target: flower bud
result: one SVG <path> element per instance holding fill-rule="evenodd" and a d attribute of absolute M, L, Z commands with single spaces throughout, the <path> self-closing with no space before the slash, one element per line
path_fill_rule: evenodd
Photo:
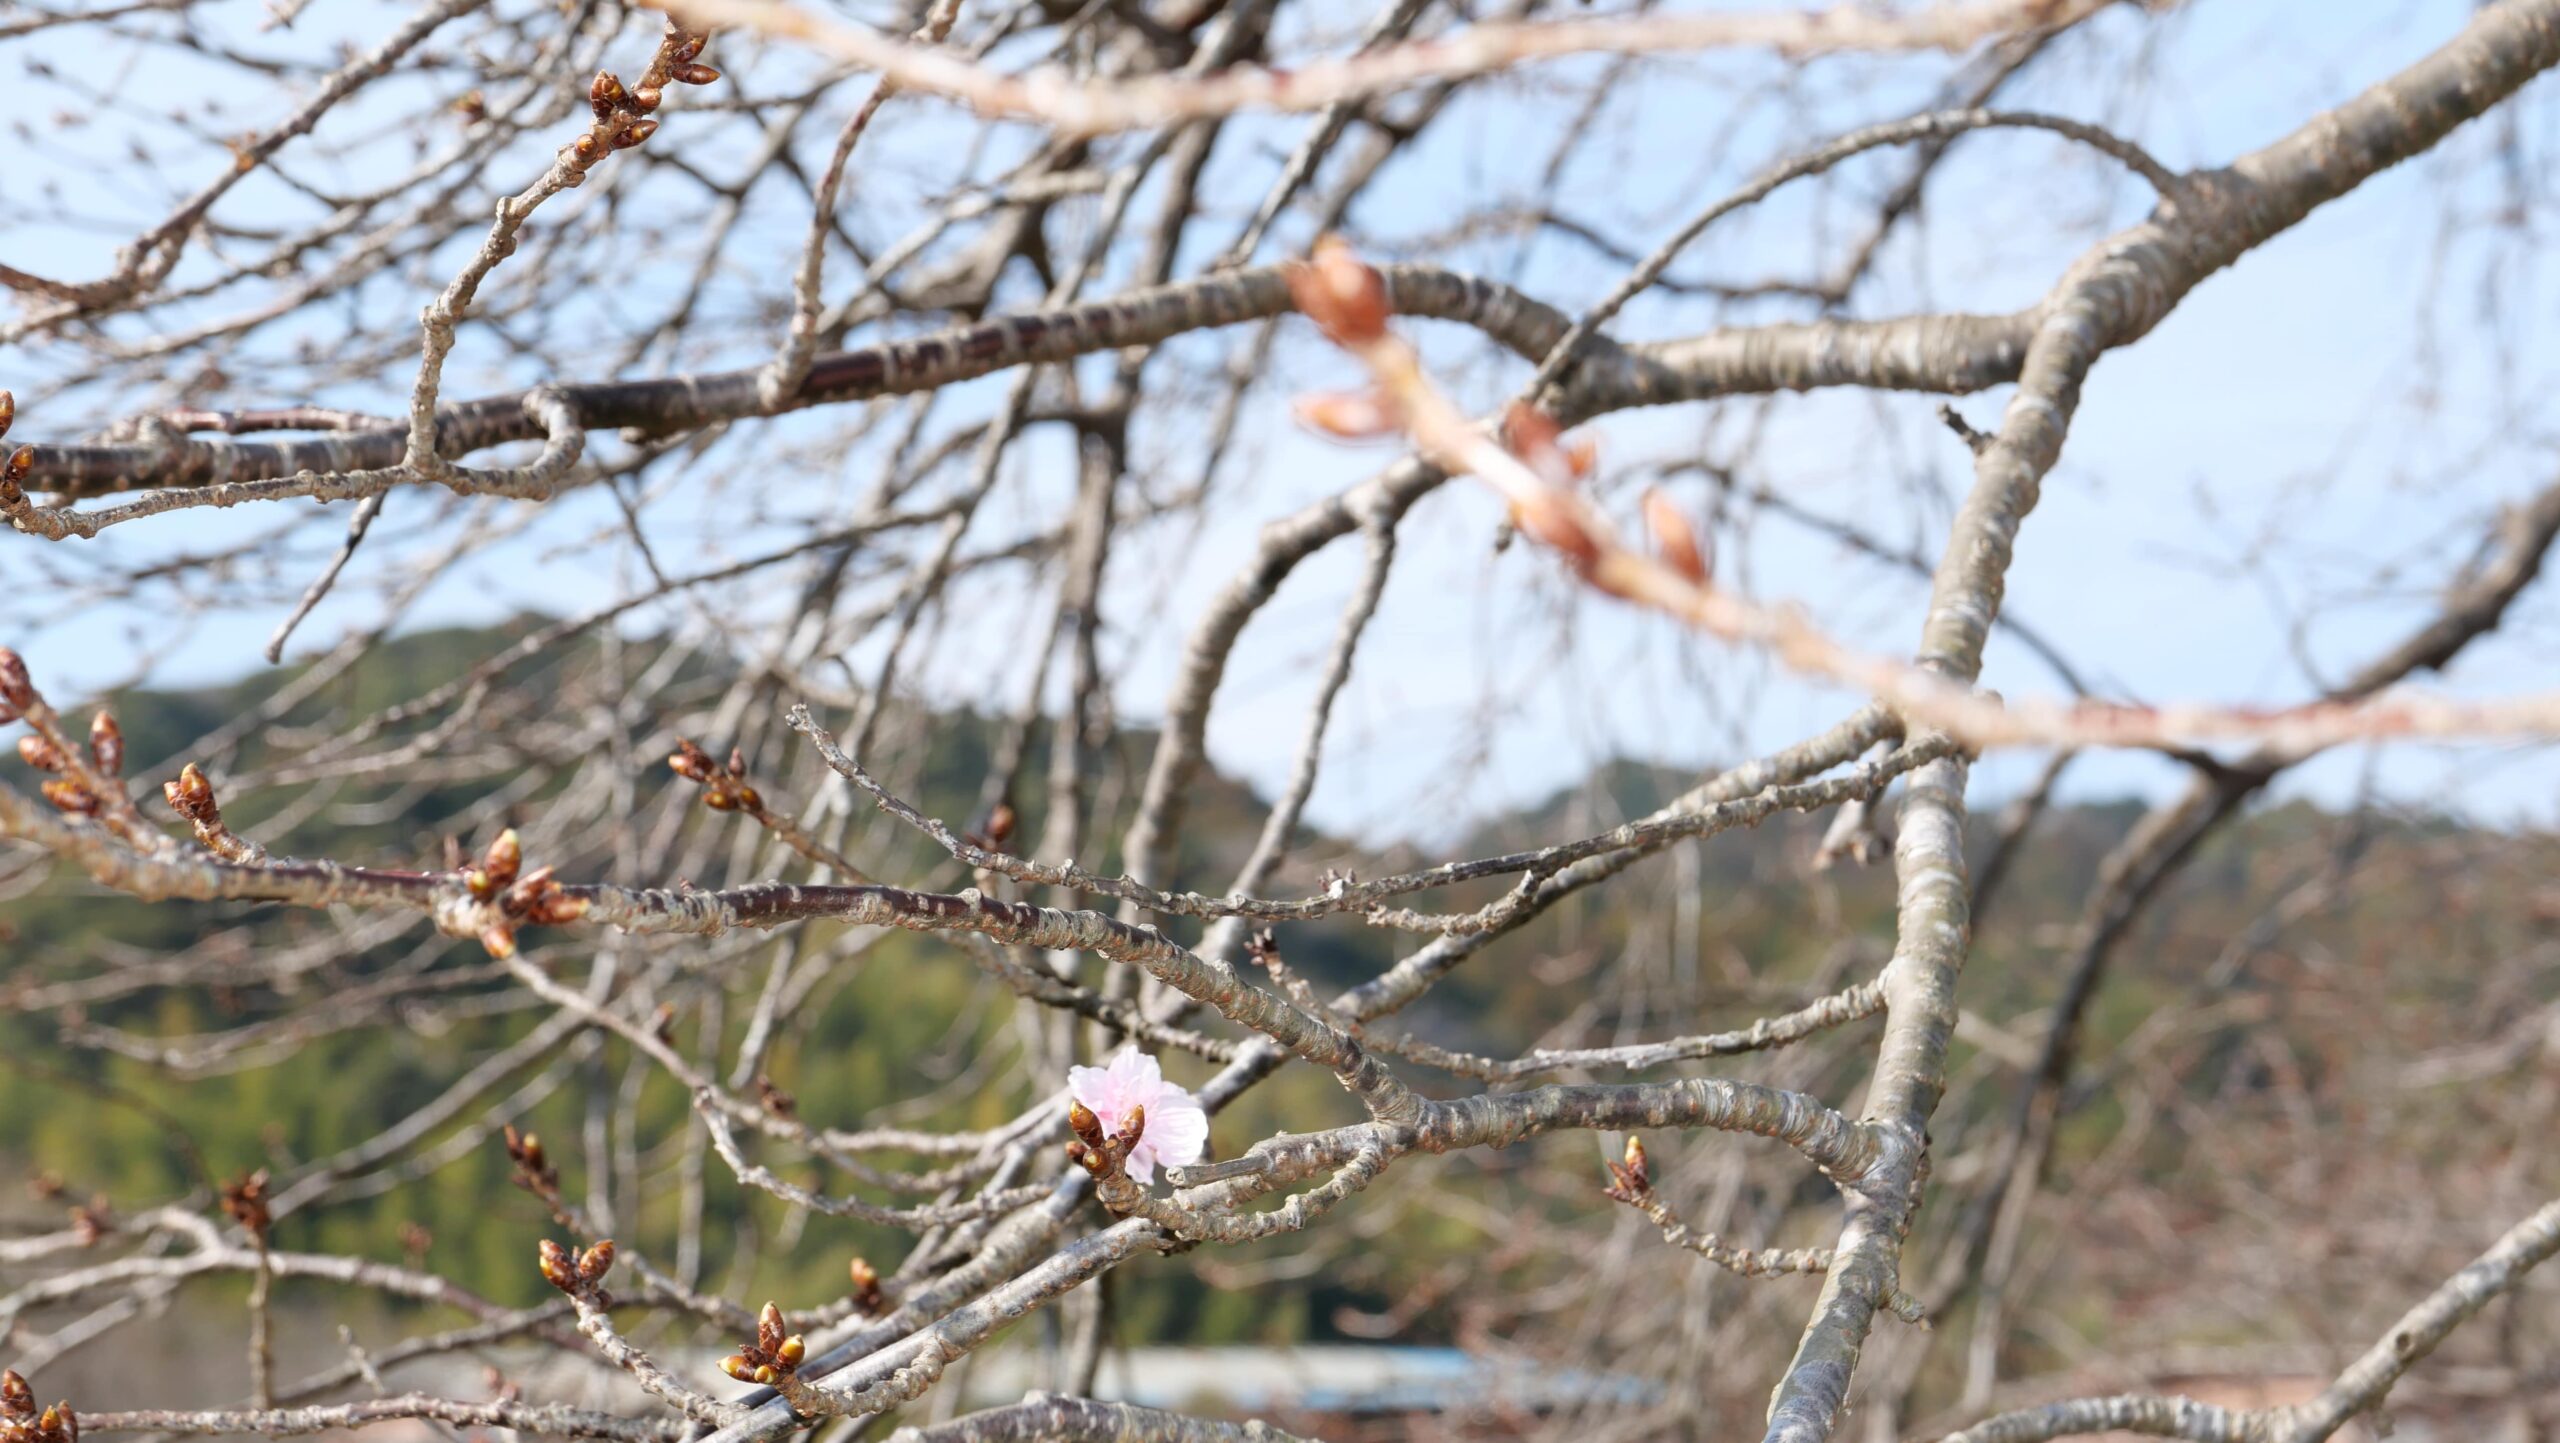
<path fill-rule="evenodd" d="M 1071 1131 L 1088 1146 L 1098 1148 L 1104 1143 L 1105 1135 L 1098 1115 L 1080 1101 L 1071 1100 L 1068 1116 Z"/>
<path fill-rule="evenodd" d="M 164 795 L 172 809 L 190 821 L 209 822 L 219 821 L 217 800 L 211 784 L 197 764 L 190 762 L 183 769 L 179 777 L 164 784 Z"/>
<path fill-rule="evenodd" d="M 571 1259 L 566 1249 L 556 1242 L 547 1238 L 540 1241 L 538 1247 L 538 1265 L 542 1276 L 555 1287 L 565 1291 L 574 1290 L 577 1280 Z"/>
<path fill-rule="evenodd" d="M 769 1353 L 778 1349 L 786 1333 L 786 1327 L 783 1315 L 776 1302 L 768 1301 L 761 1309 L 757 1323 L 758 1347 Z"/>
<path fill-rule="evenodd" d="M 35 705 L 36 695 L 29 674 L 22 657 L 12 649 L 0 647 L 0 700 L 23 713 Z"/>
<path fill-rule="evenodd" d="M 0 438 L 4 438 L 13 424 L 16 413 L 14 394 L 6 390 L 0 390 Z"/>
<path fill-rule="evenodd" d="M 591 1284 L 601 1280 L 609 1271 L 616 1255 L 616 1246 L 610 1238 L 600 1239 L 580 1256 L 577 1271 L 581 1281 Z"/>
<path fill-rule="evenodd" d="M 803 1336 L 795 1334 L 785 1337 L 774 1352 L 782 1366 L 796 1371 L 806 1355 L 806 1345 Z"/>
<path fill-rule="evenodd" d="M 685 84 L 700 86 L 709 85 L 721 79 L 722 73 L 714 67 L 696 63 L 688 63 L 675 67 L 671 77 Z"/>
<path fill-rule="evenodd" d="M 33 733 L 18 738 L 17 749 L 22 760 L 33 770 L 50 773 L 60 772 L 66 769 L 67 760 L 57 746 L 45 737 Z"/>
<path fill-rule="evenodd" d="M 660 127 L 660 122 L 653 119 L 637 121 L 621 133 L 612 141 L 615 149 L 634 148 L 646 142 Z"/>
<path fill-rule="evenodd" d="M 719 1364 L 722 1371 L 732 1379 L 743 1383 L 753 1381 L 753 1368 L 744 1356 L 739 1354 L 733 1354 L 722 1358 Z"/>
<path fill-rule="evenodd" d="M 607 71 L 600 71 L 591 83 L 589 94 L 591 109 L 598 122 L 608 120 L 628 99 L 628 94 L 618 77 Z"/>
<path fill-rule="evenodd" d="M 662 100 L 662 91 L 658 86 L 643 86 L 633 89 L 632 101 L 635 108 L 644 112 L 652 112 L 658 108 Z"/>
<path fill-rule="evenodd" d="M 0 469 L 0 479 L 4 479 L 13 486 L 31 474 L 35 463 L 35 451 L 31 445 L 22 445 L 11 452 L 5 467 Z"/>
<path fill-rule="evenodd" d="M 23 1416 L 34 1414 L 36 1406 L 32 1390 L 23 1376 L 13 1370 L 0 1370 L 0 1415 Z"/>
<path fill-rule="evenodd" d="M 512 927 L 500 924 L 494 924 L 480 930 L 478 938 L 490 958 L 503 961 L 513 958 L 518 951 Z"/>
<path fill-rule="evenodd" d="M 101 709 L 94 717 L 91 725 L 89 743 L 92 760 L 101 774 L 108 777 L 121 775 L 124 759 L 124 739 L 119 725 L 111 712 Z"/>
<path fill-rule="evenodd" d="M 1310 261 L 1290 267 L 1286 276 L 1296 307 L 1317 323 L 1330 340 L 1346 347 L 1355 347 L 1382 339 L 1391 310 L 1382 275 L 1359 260 L 1349 245 L 1337 237 L 1327 236 L 1318 242 Z"/>

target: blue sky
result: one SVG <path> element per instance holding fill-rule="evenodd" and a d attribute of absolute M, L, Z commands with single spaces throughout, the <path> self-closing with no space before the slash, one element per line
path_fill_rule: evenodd
<path fill-rule="evenodd" d="M 2560 458 L 2541 398 L 2554 380 L 2551 285 L 2534 255 L 2552 210 L 2534 186 L 2560 107 L 2547 80 L 2504 117 L 2369 185 L 2200 288 L 2151 338 L 2102 362 L 2021 548 L 2008 602 L 2095 676 L 2141 699 L 2292 700 L 2401 633 L 2471 547 L 2490 508 L 2544 485 Z M 1419 507 L 1404 529 L 1403 560 L 1345 698 L 1311 820 L 1374 837 L 1429 836 L 1567 784 L 1613 754 L 1698 765 L 1791 740 L 1855 701 L 1575 591 L 1527 547 L 1492 555 L 1493 499 L 1458 483 Z M 2467 4 L 2195 0 L 2168 16 L 2111 15 L 2084 29 L 2002 103 L 2100 121 L 2135 137 L 2174 167 L 2228 160 L 2413 60 L 2460 27 Z M 1923 104 L 1944 63 L 1872 58 L 1828 62 L 1794 88 L 1754 58 L 1706 57 L 1647 64 L 1611 91 L 1607 143 L 1565 179 L 1558 205 L 1648 245 L 1703 201 L 1809 141 Z M 1926 397 L 1826 395 L 1622 415 L 1593 426 L 1613 478 L 1684 458 L 1738 463 L 1743 479 L 1932 555 L 1967 468 Z M 2081 250 L 2148 206 L 2139 182 L 2043 136 L 1969 139 L 1930 188 L 1927 223 L 1896 241 L 1858 314 L 2025 305 Z M 1529 165 L 1566 109 L 1554 82 L 1596 70 L 1579 60 L 1506 80 L 1437 127 L 1354 219 L 1375 254 L 1439 253 L 1571 308 L 1605 293 L 1621 269 L 1564 239 L 1442 241 L 1444 216 L 1535 186 Z M 1190 621 L 1268 519 L 1354 482 L 1389 456 L 1296 433 L 1274 403 L 1260 408 L 1209 524 L 1144 532 L 1115 561 L 1105 609 L 1123 719 L 1153 719 Z M 1217 762 L 1267 787 L 1286 774 L 1312 678 L 1357 565 L 1356 542 L 1305 565 L 1248 633 L 1209 733 Z M 638 574 L 604 497 L 557 502 L 508 542 L 445 579 L 408 616 L 412 625 L 584 608 Z M 1720 535 L 1722 572 L 1761 597 L 1795 599 L 1862 644 L 1900 652 L 1914 640 L 1924 586 L 1775 517 Z M 2541 749 L 2427 747 L 2329 757 L 2301 770 L 2288 790 L 2335 803 L 2371 781 L 2385 797 L 2517 824 L 2554 822 L 2560 772 Z M 1805 268 L 1859 231 L 1858 204 L 1899 172 L 1890 156 L 1847 169 L 1838 188 L 1799 187 L 1711 232 L 1674 272 L 1743 281 Z M 709 559 L 757 540 L 702 541 L 703 515 L 744 495 L 797 514 L 823 514 L 869 482 L 859 452 L 839 466 L 719 473 L 647 515 L 653 540 Z M 19 643 L 46 674 L 83 687 L 127 680 L 133 639 L 170 636 L 165 610 L 108 605 L 47 614 Z M 922 683 L 943 699 L 1009 703 L 1022 670 L 1005 655 L 1026 598 L 997 586 L 955 618 Z M 882 231 L 935 184 L 963 121 L 921 103 L 885 119 L 856 197 Z M 2553 685 L 2560 604 L 2539 595 L 2441 684 L 2485 695 Z M 136 524 L 55 562 L 126 564 L 279 525 L 276 507 Z M 205 618 L 148 675 L 183 682 L 252 670 L 276 611 Z M 721 284 L 740 306 L 778 292 L 804 201 L 770 186 L 753 199 L 772 265 L 737 267 Z M 113 148 L 101 137 L 89 167 L 52 173 L 110 236 L 165 210 L 165 199 L 99 183 Z M 1064 499 L 1064 448 L 1029 443 L 988 534 L 1022 525 Z M 1465 397 L 1490 404 L 1523 375 L 1463 334 L 1427 327 L 1427 347 Z M 97 236 L 22 225 L 0 233 L 0 261 L 77 276 L 99 268 Z M 1666 298 L 1630 309 L 1620 334 L 1661 337 L 1785 312 Z M 2074 794 L 2157 793 L 2176 769 L 2137 755 L 2084 762 Z M 359 576 L 313 621 L 302 650 L 370 621 L 380 600 Z M 2009 694 L 2051 693 L 2056 681 L 2010 641 L 1995 641 L 1985 682 Z M 1345 388 L 1352 371 L 1318 344 L 1293 344 L 1277 364 L 1290 387 Z M 0 383 L 30 395 L 62 352 L 0 348 Z M 1284 151 L 1304 121 L 1266 118 L 1238 128 L 1233 155 Z M 316 6 L 309 26 L 379 33 L 388 6 Z M 387 525 L 460 525 L 433 497 L 396 497 Z M 507 359 L 467 334 L 457 376 L 507 381 Z M 1177 417 L 1138 437 L 1142 456 L 1178 460 L 1188 436 Z M 1995 799 L 2038 761 L 2004 756 L 1984 765 L 1979 795 Z M 305 572 L 337 541 L 343 512 L 302 531 Z M 180 147 L 154 181 L 184 190 L 206 163 Z M 1239 205 L 1267 182 L 1269 157 L 1234 162 Z M 357 302 L 413 312 L 422 294 L 389 283 Z M 123 86 L 186 86 L 149 61 L 119 72 Z M 388 409 L 408 379 L 391 365 L 379 394 L 335 399 Z M 777 579 L 728 602 L 743 616 L 790 590 Z M 2005 391 L 1961 403 L 1978 425 L 1996 421 Z M 1233 233 L 1226 221 L 1200 227 L 1198 265 Z M 1195 357 L 1244 343 L 1241 331 L 1184 343 Z M 0 545 L 0 573 L 19 574 L 29 541 Z M 639 276 L 634 304 L 675 285 L 673 274 Z M 240 404 L 281 400 L 235 374 Z M 997 388 L 978 386 L 953 412 L 989 406 Z M 1264 255 L 1306 239 L 1285 225 Z M 647 623 L 700 624 L 682 607 Z M 1671 488 L 1703 507 L 1696 478 Z"/>

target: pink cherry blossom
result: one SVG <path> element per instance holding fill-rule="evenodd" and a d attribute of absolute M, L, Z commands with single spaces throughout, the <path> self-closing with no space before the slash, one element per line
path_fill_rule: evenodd
<path fill-rule="evenodd" d="M 1126 1174 L 1143 1185 L 1152 1182 L 1155 1166 L 1181 1167 L 1197 1161 L 1205 1152 L 1209 1127 L 1205 1111 L 1196 1096 L 1164 1079 L 1157 1060 L 1129 1046 L 1113 1056 L 1105 1067 L 1070 1067 L 1068 1081 L 1069 1095 L 1096 1114 L 1106 1132 L 1116 1132 L 1135 1108 L 1144 1108 L 1144 1130 L 1125 1163 Z"/>

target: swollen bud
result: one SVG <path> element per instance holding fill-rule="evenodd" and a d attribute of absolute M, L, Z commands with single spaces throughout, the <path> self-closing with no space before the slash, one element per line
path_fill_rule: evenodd
<path fill-rule="evenodd" d="M 30 1415 L 35 1412 L 36 1406 L 32 1390 L 23 1376 L 13 1370 L 0 1370 L 0 1413 L 13 1417 Z"/>
<path fill-rule="evenodd" d="M 1080 1101 L 1071 1100 L 1068 1116 L 1071 1131 L 1089 1147 L 1100 1147 L 1104 1141 L 1105 1135 L 1098 1115 Z"/>
<path fill-rule="evenodd" d="M 164 784 L 164 795 L 172 809 L 191 822 L 207 822 L 218 820 L 219 815 L 216 797 L 210 782 L 197 764 L 190 762 L 183 769 L 179 777 Z"/>
<path fill-rule="evenodd" d="M 1382 275 L 1359 260 L 1350 246 L 1337 237 L 1327 236 L 1318 242 L 1310 261 L 1289 267 L 1287 281 L 1296 307 L 1316 322 L 1330 340 L 1346 347 L 1357 347 L 1382 339 L 1391 309 Z"/>
<path fill-rule="evenodd" d="M 700 86 L 712 84 L 721 78 L 722 72 L 713 67 L 697 63 L 688 63 L 676 67 L 672 72 L 672 78 L 686 84 Z"/>
<path fill-rule="evenodd" d="M 62 752 L 48 739 L 39 735 L 29 734 L 19 737 L 16 748 L 25 764 L 37 771 L 55 773 L 66 769 L 67 761 Z"/>
<path fill-rule="evenodd" d="M 13 393 L 6 390 L 0 390 L 0 438 L 4 438 L 14 422 L 16 411 L 16 407 Z"/>
<path fill-rule="evenodd" d="M 577 1280 L 572 1261 L 566 1249 L 556 1242 L 546 1238 L 540 1241 L 538 1247 L 538 1267 L 544 1279 L 563 1291 L 575 1290 Z"/>
<path fill-rule="evenodd" d="M 652 119 L 636 122 L 616 137 L 613 143 L 616 149 L 634 148 L 646 142 L 660 127 L 660 122 Z"/>
<path fill-rule="evenodd" d="M 91 755 L 98 771 L 104 776 L 113 777 L 121 775 L 124 759 L 124 741 L 120 726 L 110 712 L 101 709 L 95 716 L 91 725 L 89 743 Z"/>
<path fill-rule="evenodd" d="M 23 658 L 12 649 L 0 647 L 0 701 L 22 712 L 32 708 L 36 700 L 36 694 Z"/>
<path fill-rule="evenodd" d="M 722 1371 L 733 1380 L 744 1383 L 754 1382 L 754 1368 L 743 1355 L 733 1354 L 722 1358 L 719 1364 Z"/>
<path fill-rule="evenodd" d="M 778 1349 L 785 1335 L 786 1326 L 783 1314 L 776 1303 L 768 1301 L 760 1311 L 757 1328 L 758 1346 L 769 1353 Z"/>
<path fill-rule="evenodd" d="M 610 72 L 600 71 L 591 84 L 589 95 L 592 112 L 598 121 L 608 120 L 628 99 L 628 95 L 620 79 Z"/>

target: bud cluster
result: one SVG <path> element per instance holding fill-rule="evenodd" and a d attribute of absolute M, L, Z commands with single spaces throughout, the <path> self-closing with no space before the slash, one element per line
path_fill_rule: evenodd
<path fill-rule="evenodd" d="M 12 649 L 0 648 L 0 724 L 23 720 L 33 729 L 15 742 L 19 758 L 34 771 L 48 774 L 39 787 L 56 809 L 70 816 L 93 817 L 106 811 L 110 803 L 109 789 L 123 769 L 125 746 L 121 729 L 111 712 L 102 709 L 94 716 L 85 746 L 76 743 L 61 730 L 60 720 L 34 685 L 23 657 Z"/>
<path fill-rule="evenodd" d="M 753 815 L 764 811 L 760 792 L 746 782 L 742 751 L 733 747 L 725 766 L 716 764 L 711 756 L 690 740 L 679 738 L 677 751 L 669 757 L 668 765 L 671 771 L 704 787 L 702 804 L 712 810 L 724 812 L 743 811 Z"/>
<path fill-rule="evenodd" d="M 612 72 L 598 72 L 587 93 L 595 125 L 570 144 L 571 156 L 580 169 L 595 163 L 610 151 L 639 147 L 655 134 L 661 123 L 653 117 L 663 100 L 663 84 L 669 82 L 705 87 L 721 79 L 721 71 L 697 61 L 708 36 L 683 32 L 671 23 L 658 55 L 640 84 L 628 87 Z"/>
<path fill-rule="evenodd" d="M 1647 1155 L 1639 1138 L 1631 1132 L 1626 1139 L 1623 1163 L 1613 1161 L 1606 1164 L 1613 1182 L 1604 1190 L 1606 1196 L 1623 1203 L 1636 1204 L 1651 1197 L 1652 1191 Z"/>
<path fill-rule="evenodd" d="M 799 1334 L 788 1334 L 784 1317 L 777 1304 L 767 1301 L 759 1315 L 756 1339 L 720 1361 L 721 1370 L 734 1380 L 774 1387 L 796 1374 L 806 1355 L 805 1341 Z"/>
<path fill-rule="evenodd" d="M 511 1181 L 552 1206 L 557 1217 L 559 1211 L 559 1177 L 556 1167 L 549 1162 L 541 1141 L 536 1134 L 519 1132 L 511 1123 L 503 1128 L 503 1144 L 511 1165 Z"/>
<path fill-rule="evenodd" d="M 1071 1101 L 1068 1118 L 1074 1138 L 1066 1144 L 1067 1157 L 1099 1182 L 1125 1177 L 1126 1159 L 1142 1138 L 1145 1130 L 1145 1108 L 1132 1106 L 1118 1131 L 1106 1134 L 1098 1114 L 1079 1101 Z"/>
<path fill-rule="evenodd" d="M 599 1285 L 610 1269 L 615 1256 L 615 1245 L 611 1239 L 600 1239 L 590 1247 L 583 1249 L 567 1248 L 547 1238 L 538 1243 L 538 1265 L 543 1278 L 564 1293 L 598 1307 L 610 1306 L 610 1298 Z"/>
<path fill-rule="evenodd" d="M 263 1247 L 269 1236 L 273 1221 L 270 1209 L 269 1174 L 266 1169 L 259 1169 L 221 1187 L 220 1200 L 223 1211 L 249 1233 L 253 1241 Z"/>
<path fill-rule="evenodd" d="M 15 1370 L 0 1371 L 0 1443 L 78 1443 L 79 1419 L 69 1403 L 63 1402 L 39 1409 L 29 1383 Z"/>
<path fill-rule="evenodd" d="M 485 925 L 478 936 L 490 955 L 502 959 L 515 955 L 515 931 L 523 925 L 564 925 L 582 918 L 590 908 L 587 899 L 570 895 L 554 880 L 555 868 L 546 866 L 524 873 L 522 845 L 517 833 L 511 828 L 504 830 L 460 876 L 465 890 L 476 900 L 495 903 L 501 918 Z"/>

